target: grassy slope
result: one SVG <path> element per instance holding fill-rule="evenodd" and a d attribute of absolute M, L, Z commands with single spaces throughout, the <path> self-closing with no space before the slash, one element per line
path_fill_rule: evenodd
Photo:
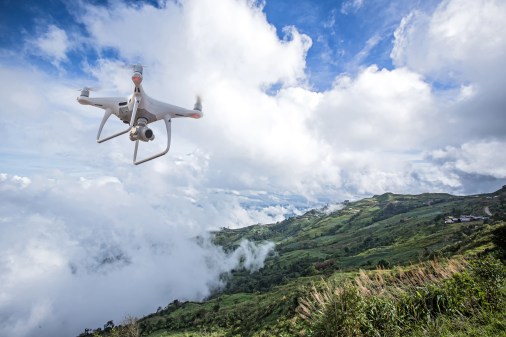
<path fill-rule="evenodd" d="M 375 268 L 379 262 L 394 265 L 405 265 L 427 259 L 435 255 L 472 254 L 490 247 L 492 226 L 481 221 L 466 223 L 444 224 L 444 216 L 465 214 L 484 215 L 484 208 L 488 206 L 492 213 L 504 212 L 505 187 L 498 192 L 486 195 L 459 197 L 445 194 L 397 195 L 389 193 L 347 204 L 343 209 L 327 215 L 317 211 L 311 211 L 301 216 L 270 225 L 258 225 L 235 230 L 223 230 L 215 234 L 215 242 L 228 249 L 234 249 L 242 239 L 257 241 L 269 240 L 276 244 L 276 253 L 268 258 L 264 268 L 252 274 L 243 270 L 234 271 L 228 280 L 227 287 L 204 303 L 172 303 L 159 313 L 150 315 L 141 320 L 141 328 L 145 335 L 155 336 L 218 335 L 230 334 L 249 335 L 261 330 L 275 332 L 278 327 L 287 332 L 300 297 L 306 293 L 309 285 L 323 276 L 335 274 L 334 277 L 352 278 L 359 268 Z"/>

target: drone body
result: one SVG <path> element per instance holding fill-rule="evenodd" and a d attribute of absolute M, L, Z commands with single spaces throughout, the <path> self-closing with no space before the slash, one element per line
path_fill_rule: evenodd
<path fill-rule="evenodd" d="M 143 77 L 143 67 L 138 64 L 133 66 L 133 71 L 132 80 L 134 84 L 134 92 L 126 99 L 123 97 L 105 97 L 89 98 L 90 88 L 85 88 L 81 89 L 81 93 L 77 100 L 81 104 L 94 106 L 105 110 L 97 135 L 97 142 L 101 143 L 126 133 L 130 131 L 130 139 L 135 142 L 135 147 L 133 161 L 136 165 L 143 163 L 161 156 L 167 153 L 170 149 L 171 133 L 171 118 L 188 117 L 197 119 L 203 116 L 200 98 L 197 99 L 193 110 L 183 108 L 156 100 L 150 97 L 145 93 L 141 84 Z M 137 160 L 137 156 L 139 141 L 148 142 L 154 140 L 154 132 L 146 125 L 161 120 L 165 121 L 167 133 L 167 145 L 164 151 L 141 160 Z M 111 115 L 114 115 L 128 125 L 127 129 L 107 137 L 101 138 L 102 129 Z"/>

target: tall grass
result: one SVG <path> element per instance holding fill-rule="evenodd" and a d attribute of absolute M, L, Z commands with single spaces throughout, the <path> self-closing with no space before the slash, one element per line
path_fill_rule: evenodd
<path fill-rule="evenodd" d="M 454 259 L 442 261 L 431 261 L 407 269 L 381 270 L 367 273 L 363 271 L 352 281 L 347 281 L 343 285 L 329 279 L 313 286 L 308 296 L 301 300 L 297 312 L 307 325 L 306 335 L 315 336 L 405 336 L 428 327 L 433 328 L 441 317 L 467 317 L 484 313 L 492 313 L 505 305 L 506 293 L 505 288 L 506 268 L 500 261 L 491 257 L 487 257 L 482 260 L 467 261 L 463 259 Z"/>

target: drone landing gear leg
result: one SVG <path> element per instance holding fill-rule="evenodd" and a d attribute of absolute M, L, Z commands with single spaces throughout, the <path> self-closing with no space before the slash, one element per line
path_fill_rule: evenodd
<path fill-rule="evenodd" d="M 170 148 L 171 138 L 171 120 L 170 116 L 166 115 L 164 119 L 166 125 L 167 137 L 167 146 L 165 150 L 164 151 L 150 157 L 137 161 L 137 154 L 139 142 L 139 140 L 136 141 L 135 145 L 133 161 L 134 165 L 138 165 L 164 155 L 168 152 Z"/>
<path fill-rule="evenodd" d="M 106 112 L 105 112 L 98 131 L 97 136 L 97 143 L 101 143 L 121 135 L 126 133 L 130 131 L 130 127 L 129 127 L 125 130 L 112 135 L 104 138 L 100 140 L 100 136 L 103 128 L 106 122 L 111 115 L 112 114 L 110 110 L 106 110 Z"/>
<path fill-rule="evenodd" d="M 121 135 L 126 133 L 130 131 L 135 121 L 137 110 L 140 102 L 140 98 L 136 97 L 134 103 L 133 110 L 130 123 L 128 128 L 125 130 L 104 138 L 100 140 L 100 136 L 103 128 L 106 122 L 111 115 L 112 113 L 110 109 L 107 109 L 105 112 L 98 131 L 97 138 L 97 143 L 101 143 Z"/>

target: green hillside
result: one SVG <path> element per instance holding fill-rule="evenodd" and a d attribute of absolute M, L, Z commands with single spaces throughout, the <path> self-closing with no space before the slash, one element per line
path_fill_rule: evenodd
<path fill-rule="evenodd" d="M 490 212 L 499 213 L 506 192 L 502 189 L 498 194 L 460 197 L 443 194 L 397 195 L 389 193 L 355 202 L 347 203 L 343 209 L 327 215 L 315 210 L 273 225 L 258 225 L 236 230 L 222 230 L 216 234 L 215 242 L 231 250 L 244 238 L 254 241 L 275 241 L 277 254 L 268 259 L 264 268 L 258 272 L 251 274 L 245 271 L 235 271 L 224 293 L 267 291 L 274 285 L 286 283 L 290 279 L 321 274 L 329 275 L 336 271 L 350 271 L 360 269 L 374 269 L 379 264 L 385 267 L 413 263 L 437 256 L 447 256 L 473 249 L 484 250 L 489 243 L 484 235 L 490 228 L 487 221 L 445 224 L 444 220 L 446 216 L 459 216 L 463 214 L 480 216 L 488 216 L 483 212 L 486 206 Z"/>
<path fill-rule="evenodd" d="M 377 280 L 379 273 L 386 279 L 383 294 L 391 294 L 380 303 L 389 303 L 399 317 L 392 315 L 389 322 L 395 331 L 388 335 L 416 335 L 417 329 L 408 318 L 414 313 L 399 299 L 427 288 L 424 296 L 431 296 L 436 289 L 442 290 L 435 298 L 444 298 L 450 293 L 455 298 L 466 298 L 472 295 L 451 292 L 468 288 L 445 285 L 465 275 L 478 284 L 483 280 L 482 275 L 500 275 L 498 281 L 484 292 L 500 287 L 494 300 L 478 300 L 465 304 L 477 310 L 460 316 L 469 318 L 466 324 L 477 326 L 469 320 L 479 319 L 482 306 L 494 309 L 498 301 L 502 301 L 504 293 L 502 263 L 493 271 L 472 267 L 477 256 L 481 258 L 491 252 L 497 256 L 504 247 L 506 204 L 506 186 L 495 193 L 471 196 L 454 196 L 447 194 L 399 195 L 388 193 L 354 202 L 346 202 L 341 209 L 328 214 L 321 210 L 314 210 L 275 224 L 253 226 L 234 230 L 224 229 L 214 234 L 214 241 L 228 250 L 235 249 L 243 239 L 259 242 L 270 241 L 275 243 L 275 251 L 267 258 L 264 268 L 254 273 L 239 268 L 226 277 L 227 286 L 203 303 L 174 301 L 158 311 L 139 320 L 141 336 L 287 336 L 296 335 L 333 336 L 335 331 L 325 334 L 328 303 L 322 306 L 325 301 L 316 299 L 327 298 L 330 304 L 337 295 L 327 295 L 322 289 L 334 289 L 332 294 L 347 294 L 347 288 L 368 293 L 357 293 L 362 308 L 370 308 L 373 313 L 381 296 L 372 296 L 360 278 L 368 273 Z M 437 303 L 437 312 L 429 305 L 424 304 L 427 314 L 438 327 L 446 327 L 451 330 L 454 319 L 445 320 L 449 312 L 464 312 L 457 300 Z M 423 262 L 436 259 L 440 261 L 456 256 L 466 256 L 461 268 L 451 273 L 435 272 L 437 268 Z M 389 325 L 383 322 L 376 327 L 366 325 L 373 321 L 364 313 L 364 325 L 350 335 L 372 336 L 379 331 L 384 334 Z M 423 274 L 432 275 L 412 289 L 403 289 L 402 277 L 417 268 Z M 492 336 L 506 328 L 504 324 L 497 326 L 496 321 L 504 323 L 505 311 L 489 310 L 487 327 L 492 324 Z M 453 223 L 444 223 L 447 217 L 459 218 L 464 215 L 473 215 L 475 219 L 462 218 Z M 315 311 L 311 316 L 300 314 L 304 307 L 301 303 L 307 303 L 306 310 Z M 428 332 L 421 329 L 420 336 Z M 460 336 L 471 335 L 464 331 Z M 351 321 L 361 321 L 355 316 Z M 402 333 L 395 329 L 407 329 Z M 354 312 L 362 312 L 355 307 Z"/>

